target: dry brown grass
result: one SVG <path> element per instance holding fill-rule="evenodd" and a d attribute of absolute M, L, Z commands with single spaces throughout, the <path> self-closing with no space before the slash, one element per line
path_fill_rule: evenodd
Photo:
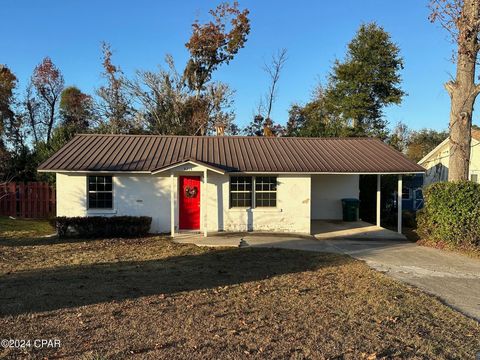
<path fill-rule="evenodd" d="M 478 323 L 465 317 L 418 290 L 401 284 L 346 256 L 275 249 L 211 249 L 175 244 L 165 238 L 152 237 L 144 239 L 80 241 L 64 242 L 54 239 L 0 239 L 0 338 L 59 338 L 63 345 L 57 350 L 3 350 L 0 355 L 9 358 L 51 357 L 92 359 L 97 358 L 183 358 L 270 358 L 317 359 L 406 358 L 428 359 L 473 358 L 476 351 L 480 350 L 480 328 Z"/>
<path fill-rule="evenodd" d="M 35 237 L 49 235 L 55 233 L 54 228 L 50 225 L 48 221 L 44 220 L 30 219 L 13 219 L 9 217 L 0 216 L 0 238 L 19 239 L 29 237 Z"/>
<path fill-rule="evenodd" d="M 466 255 L 472 258 L 480 259 L 480 246 L 476 246 L 472 245 L 468 246 L 456 246 L 445 242 L 439 241 L 435 241 L 427 239 L 422 239 L 417 241 L 418 244 L 424 246 L 442 250 L 449 251 L 461 254 Z"/>

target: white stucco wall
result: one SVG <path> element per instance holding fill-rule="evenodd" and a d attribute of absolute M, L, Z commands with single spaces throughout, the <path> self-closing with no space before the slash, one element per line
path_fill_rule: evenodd
<path fill-rule="evenodd" d="M 87 199 L 86 194 L 87 181 L 85 176 L 79 175 L 70 175 L 58 173 L 56 175 L 56 212 L 57 216 L 66 216 L 70 217 L 81 216 L 86 216 Z"/>
<path fill-rule="evenodd" d="M 113 210 L 87 209 L 87 179 L 86 175 L 57 174 L 57 216 L 121 216 L 125 215 L 136 216 L 148 216 L 152 217 L 151 233 L 170 232 L 170 179 L 165 177 L 155 177 L 149 174 L 143 175 L 123 175 L 113 176 L 113 189 L 114 193 L 113 200 Z"/>
<path fill-rule="evenodd" d="M 312 175 L 311 187 L 312 195 L 311 210 L 312 220 L 322 219 L 337 220 L 342 220 L 342 211 L 341 198 L 359 198 L 359 175 Z"/>
<path fill-rule="evenodd" d="M 443 181 L 448 181 L 448 172 L 450 148 L 450 144 L 446 142 L 429 157 L 419 164 L 427 169 L 425 176 L 424 185 L 428 185 L 434 182 Z M 480 182 L 480 142 L 472 138 L 470 165 L 470 176 L 473 174 L 477 174 Z"/>
<path fill-rule="evenodd" d="M 208 204 L 207 222 L 209 231 L 223 230 L 228 231 L 245 231 L 249 230 L 285 232 L 310 233 L 310 175 L 277 175 L 277 206 L 273 208 L 256 208 L 250 209 L 229 207 L 229 176 L 209 173 Z"/>
<path fill-rule="evenodd" d="M 248 230 L 310 233 L 310 175 L 280 175 L 276 178 L 278 182 L 277 193 L 277 207 L 249 209 L 229 208 L 229 175 L 223 175 L 208 171 L 208 188 L 203 185 L 203 168 L 198 166 L 183 166 L 175 170 L 174 185 L 175 219 L 175 229 L 178 230 L 179 216 L 177 196 L 178 176 L 183 175 L 200 175 L 202 181 L 200 194 L 202 198 L 202 204 L 206 201 L 206 205 L 201 207 L 201 231 L 207 219 L 207 231 L 244 231 Z M 57 216 L 117 216 L 126 215 L 139 216 L 143 215 L 152 217 L 151 233 L 170 233 L 170 199 L 171 179 L 169 173 L 163 173 L 162 176 L 145 174 L 145 175 L 122 174 L 113 176 L 114 202 L 114 210 L 88 210 L 86 198 L 87 180 L 86 175 L 57 174 Z"/>

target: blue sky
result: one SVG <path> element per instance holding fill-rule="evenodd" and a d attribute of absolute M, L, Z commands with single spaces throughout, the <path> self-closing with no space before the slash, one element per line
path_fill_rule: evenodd
<path fill-rule="evenodd" d="M 368 0 L 268 1 L 240 0 L 240 6 L 250 9 L 252 28 L 246 46 L 228 66 L 223 66 L 215 75 L 215 79 L 227 82 L 235 91 L 235 110 L 238 124 L 242 126 L 249 122 L 260 97 L 268 87 L 268 79 L 261 66 L 280 48 L 288 48 L 288 58 L 279 85 L 278 98 L 273 110 L 273 120 L 285 124 L 289 106 L 293 103 L 305 103 L 318 82 L 325 79 L 335 58 L 342 58 L 349 42 L 362 22 L 375 21 L 386 29 L 400 48 L 404 58 L 403 87 L 408 94 L 402 105 L 388 108 L 385 115 L 392 126 L 400 120 L 413 129 L 428 128 L 444 129 L 448 126 L 449 98 L 442 85 L 455 71 L 450 59 L 452 48 L 446 33 L 437 25 L 428 22 L 428 0 Z M 63 0 L 3 0 L 0 32 L 3 36 L 0 62 L 8 65 L 19 78 L 22 88 L 28 80 L 34 67 L 44 56 L 50 56 L 63 72 L 67 84 L 76 86 L 91 94 L 101 83 L 100 41 L 110 42 L 114 51 L 114 63 L 119 65 L 128 76 L 136 69 L 153 69 L 162 64 L 166 53 L 173 55 L 179 68 L 183 67 L 188 55 L 184 45 L 191 33 L 191 24 L 196 18 L 205 19 L 207 11 L 218 3 L 210 1 L 98 0 L 69 1 Z"/>

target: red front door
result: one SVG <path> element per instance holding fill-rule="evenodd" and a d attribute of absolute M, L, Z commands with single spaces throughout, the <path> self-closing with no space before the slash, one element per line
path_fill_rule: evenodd
<path fill-rule="evenodd" d="M 200 176 L 180 176 L 179 197 L 179 228 L 182 230 L 196 230 L 200 229 Z"/>

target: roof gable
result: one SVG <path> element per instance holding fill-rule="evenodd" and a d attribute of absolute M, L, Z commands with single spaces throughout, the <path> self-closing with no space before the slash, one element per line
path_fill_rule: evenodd
<path fill-rule="evenodd" d="M 214 166 L 209 165 L 197 160 L 191 159 L 186 159 L 176 163 L 164 166 L 157 169 L 152 169 L 151 172 L 153 174 L 161 173 L 180 166 L 188 165 L 199 166 L 220 174 L 226 174 L 224 173 L 226 172 L 221 169 Z"/>
<path fill-rule="evenodd" d="M 443 141 L 432 150 L 419 161 L 418 164 L 422 165 L 428 161 L 438 152 L 449 142 L 449 138 L 447 138 Z"/>
<path fill-rule="evenodd" d="M 400 173 L 425 171 L 422 167 L 407 159 L 404 155 L 377 139 L 371 138 L 314 138 L 211 136 L 198 137 L 192 136 L 128 135 L 109 135 L 87 134 L 76 136 L 50 158 L 39 166 L 39 171 L 100 171 L 123 172 L 152 171 L 165 168 L 187 160 L 200 163 L 225 172 L 303 173 Z"/>
<path fill-rule="evenodd" d="M 434 157 L 439 151 L 443 149 L 443 147 L 449 143 L 449 137 L 448 137 L 438 145 L 426 155 L 419 161 L 418 160 L 418 164 L 423 165 L 429 161 L 432 161 Z M 480 130 L 473 129 L 471 130 L 471 134 L 472 142 L 471 147 L 476 146 L 479 142 L 480 144 Z"/>

